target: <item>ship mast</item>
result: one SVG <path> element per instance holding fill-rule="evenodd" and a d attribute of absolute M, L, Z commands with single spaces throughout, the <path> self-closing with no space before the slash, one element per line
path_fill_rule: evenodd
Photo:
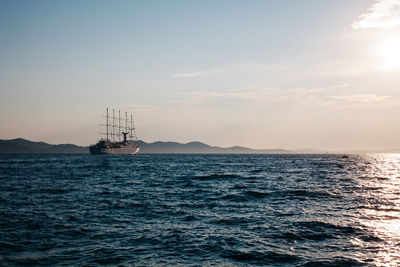
<path fill-rule="evenodd" d="M 125 112 L 125 132 L 129 131 L 128 130 L 127 123 L 128 120 L 127 119 L 127 112 Z"/>
<path fill-rule="evenodd" d="M 130 124 L 131 124 L 130 131 L 130 139 L 132 142 L 133 138 L 133 134 L 132 136 L 133 128 L 133 120 L 132 115 L 131 113 L 131 117 Z"/>
<path fill-rule="evenodd" d="M 106 138 L 108 141 L 108 124 L 109 126 L 108 120 L 108 116 L 109 118 L 108 113 L 108 106 L 106 109 Z"/>
<path fill-rule="evenodd" d="M 106 136 L 106 141 L 111 142 L 121 142 L 122 135 L 124 136 L 123 141 L 137 141 L 136 133 L 134 125 L 133 116 L 134 115 L 130 114 L 130 119 L 128 116 L 128 112 L 125 112 L 125 118 L 121 117 L 121 112 L 122 111 L 118 110 L 118 118 L 115 115 L 115 109 L 112 109 L 112 117 L 109 112 L 109 108 L 107 106 L 106 111 L 106 124 L 99 124 L 102 126 L 106 126 L 106 133 L 100 133 Z"/>
<path fill-rule="evenodd" d="M 113 110 L 113 114 L 111 126 L 112 132 L 111 136 L 112 134 L 112 138 L 113 142 L 115 141 L 114 134 L 114 124 L 115 126 L 114 121 L 114 108 Z"/>
<path fill-rule="evenodd" d="M 118 123 L 118 141 L 121 142 L 121 123 L 120 110 L 117 112 L 119 112 Z"/>

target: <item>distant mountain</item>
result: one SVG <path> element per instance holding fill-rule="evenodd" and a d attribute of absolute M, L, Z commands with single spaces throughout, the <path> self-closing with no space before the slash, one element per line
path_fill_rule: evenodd
<path fill-rule="evenodd" d="M 241 153 L 246 154 L 263 153 L 290 153 L 290 151 L 281 149 L 275 149 L 257 150 L 244 147 L 237 146 L 225 148 L 215 146 L 211 146 L 200 142 L 190 142 L 185 144 L 174 142 L 165 142 L 159 141 L 151 143 L 147 143 L 143 141 L 138 141 L 138 143 L 141 148 L 140 153 L 188 153 L 186 154 L 194 153 L 216 153 L 237 154 Z"/>
<path fill-rule="evenodd" d="M 324 153 L 324 151 L 313 149 L 299 149 L 295 150 L 275 149 L 253 149 L 245 147 L 237 146 L 230 147 L 226 148 L 216 146 L 212 146 L 199 142 L 190 142 L 185 144 L 174 142 L 165 142 L 159 141 L 151 143 L 147 143 L 142 141 L 137 141 L 141 147 L 140 153 L 214 153 L 237 154 L 299 154 Z"/>
<path fill-rule="evenodd" d="M 141 148 L 140 153 L 177 153 L 194 154 L 201 153 L 205 154 L 209 153 L 230 154 L 278 154 L 301 153 L 324 153 L 320 151 L 311 149 L 297 150 L 271 149 L 265 149 L 259 150 L 238 146 L 236 146 L 225 148 L 215 146 L 211 146 L 200 142 L 191 142 L 184 144 L 176 142 L 164 142 L 160 141 L 149 143 L 140 140 L 137 141 Z M 0 140 L 0 153 L 88 153 L 88 147 L 79 146 L 71 144 L 63 144 L 55 145 L 42 142 L 34 142 L 20 138 L 9 140 Z"/>
<path fill-rule="evenodd" d="M 20 138 L 9 140 L 0 140 L 0 153 L 88 153 L 88 147 L 84 147 L 71 144 L 63 144 L 55 145 L 49 144 L 42 142 L 35 142 L 27 140 Z"/>

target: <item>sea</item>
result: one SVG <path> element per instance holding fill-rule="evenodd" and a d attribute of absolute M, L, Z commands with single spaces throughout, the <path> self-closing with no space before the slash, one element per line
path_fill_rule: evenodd
<path fill-rule="evenodd" d="M 332 155 L 328 154 L 310 155 L 236 155 L 140 154 L 132 156 L 115 156 L 76 154 L 0 154 L 0 266 L 400 266 L 400 154 Z"/>

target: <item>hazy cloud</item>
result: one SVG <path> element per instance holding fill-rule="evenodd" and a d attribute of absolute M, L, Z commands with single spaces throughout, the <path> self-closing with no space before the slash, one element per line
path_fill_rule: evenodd
<path fill-rule="evenodd" d="M 350 84 L 346 84 L 329 85 L 331 86 L 308 88 L 287 88 L 285 89 L 281 88 L 249 86 L 247 87 L 222 91 L 204 91 L 184 92 L 178 93 L 185 97 L 179 103 L 175 103 L 175 106 L 179 106 L 179 104 L 183 104 L 191 106 L 200 105 L 198 104 L 205 105 L 211 100 L 215 101 L 222 100 L 239 100 L 245 102 L 249 105 L 254 106 L 259 105 L 263 106 L 267 103 L 271 104 L 275 103 L 282 107 L 285 105 L 296 106 L 302 106 L 306 103 L 308 105 L 323 106 L 334 105 L 336 101 L 328 97 L 328 102 L 326 96 L 322 97 L 323 94 L 348 88 Z"/>
<path fill-rule="evenodd" d="M 311 94 L 325 91 L 337 89 L 341 89 L 349 87 L 349 84 L 345 83 L 346 84 L 341 84 L 329 86 L 324 87 L 312 88 L 297 88 L 289 89 L 289 91 L 293 91 L 294 93 L 303 94 Z"/>
<path fill-rule="evenodd" d="M 230 71 L 237 69 L 239 65 L 234 65 L 230 66 L 220 67 L 214 68 L 210 68 L 212 69 L 202 71 L 186 72 L 173 73 L 171 76 L 174 78 L 187 78 L 204 76 L 208 76 L 213 74 L 222 73 Z"/>
<path fill-rule="evenodd" d="M 380 96 L 373 94 L 353 94 L 355 95 L 337 96 L 330 96 L 330 98 L 338 100 L 342 100 L 347 102 L 358 103 L 381 103 L 386 101 L 389 97 L 387 96 Z"/>
<path fill-rule="evenodd" d="M 400 26 L 400 0 L 377 0 L 366 13 L 361 15 L 357 21 L 352 24 L 352 28 L 355 29 L 381 28 L 391 28 Z"/>
<path fill-rule="evenodd" d="M 188 96 L 191 98 L 209 99 L 214 98 L 214 99 L 219 98 L 242 99 L 252 100 L 256 100 L 265 99 L 270 97 L 271 93 L 274 89 L 262 88 L 258 88 L 260 89 L 252 89 L 246 90 L 240 89 L 224 91 L 207 91 L 189 92 L 185 92 L 180 94 Z"/>
<path fill-rule="evenodd" d="M 170 77 L 177 78 L 190 78 L 194 77 L 207 76 L 215 74 L 230 72 L 257 72 L 278 71 L 287 70 L 293 68 L 293 66 L 282 64 L 271 64 L 249 63 L 239 63 L 239 64 L 217 67 L 206 70 L 201 71 L 183 72 L 172 73 Z"/>
<path fill-rule="evenodd" d="M 179 73 L 173 73 L 171 76 L 174 78 L 184 78 L 193 77 L 206 76 L 216 72 L 210 71 L 205 71 L 201 72 L 195 72 Z"/>

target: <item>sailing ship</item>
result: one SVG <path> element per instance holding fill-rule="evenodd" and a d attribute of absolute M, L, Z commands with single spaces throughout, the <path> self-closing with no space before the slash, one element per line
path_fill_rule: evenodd
<path fill-rule="evenodd" d="M 113 117 L 109 116 L 109 111 L 106 107 L 106 124 L 100 126 L 105 126 L 106 130 L 105 134 L 106 138 L 102 138 L 95 144 L 90 145 L 89 150 L 91 154 L 103 154 L 126 155 L 130 155 L 139 153 L 140 148 L 137 142 L 136 132 L 134 127 L 132 114 L 130 114 L 130 119 L 129 121 L 127 112 L 125 112 L 125 119 L 121 119 L 121 113 L 122 112 L 118 111 L 118 119 L 115 115 L 114 108 L 112 111 L 112 116 Z M 116 120 L 118 123 L 117 125 Z"/>

